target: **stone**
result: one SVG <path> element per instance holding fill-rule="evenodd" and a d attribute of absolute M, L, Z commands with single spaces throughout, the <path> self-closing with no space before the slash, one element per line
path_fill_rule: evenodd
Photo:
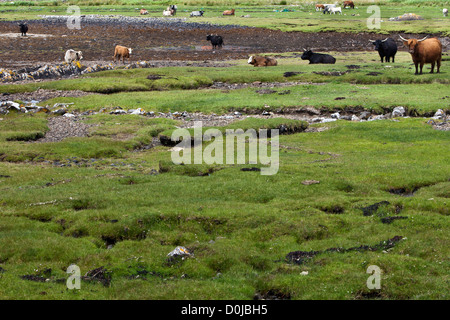
<path fill-rule="evenodd" d="M 397 107 L 396 106 L 392 112 L 392 117 L 403 117 L 405 115 L 405 111 L 404 107 L 400 106 Z"/>
<path fill-rule="evenodd" d="M 445 113 L 442 109 L 438 109 L 435 114 L 434 113 L 433 119 L 441 119 L 445 118 L 446 114 Z"/>
<path fill-rule="evenodd" d="M 368 120 L 371 115 L 371 113 L 367 111 L 364 111 L 360 113 L 359 118 L 363 120 Z"/>
<path fill-rule="evenodd" d="M 332 117 L 330 118 L 336 119 L 340 119 L 340 116 L 339 112 L 335 112 L 337 113 L 334 113 L 330 115 Z"/>

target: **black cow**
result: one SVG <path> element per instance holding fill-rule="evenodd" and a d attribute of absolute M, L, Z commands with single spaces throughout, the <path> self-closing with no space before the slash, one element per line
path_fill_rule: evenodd
<path fill-rule="evenodd" d="M 211 41 L 212 47 L 214 50 L 217 47 L 222 48 L 223 42 L 223 38 L 221 36 L 217 35 L 207 35 L 206 39 L 207 41 Z"/>
<path fill-rule="evenodd" d="M 335 64 L 336 60 L 333 56 L 327 54 L 315 53 L 314 53 L 310 50 L 305 50 L 302 56 L 301 57 L 302 60 L 309 60 L 311 65 L 312 64 Z"/>
<path fill-rule="evenodd" d="M 28 32 L 28 27 L 26 23 L 20 23 L 19 25 L 21 34 L 22 36 L 26 36 L 27 30 Z"/>
<path fill-rule="evenodd" d="M 177 5 L 169 5 L 169 10 L 172 10 L 173 11 L 173 15 L 176 15 L 177 7 Z"/>
<path fill-rule="evenodd" d="M 391 57 L 394 64 L 395 60 L 395 55 L 397 52 L 397 45 L 395 41 L 391 38 L 387 38 L 384 40 L 370 40 L 375 47 L 375 50 L 377 50 L 381 59 L 382 64 L 384 58 L 385 62 L 390 62 Z"/>

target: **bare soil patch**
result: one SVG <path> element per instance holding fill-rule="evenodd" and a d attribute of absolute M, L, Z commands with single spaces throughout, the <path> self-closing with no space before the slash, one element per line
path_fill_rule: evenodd
<path fill-rule="evenodd" d="M 182 22 L 177 23 L 175 27 L 167 28 L 157 23 L 139 23 L 111 18 L 82 24 L 80 30 L 74 29 L 68 29 L 66 23 L 44 19 L 28 21 L 29 31 L 26 37 L 21 37 L 16 22 L 6 21 L 0 21 L 0 37 L 2 41 L 0 67 L 14 69 L 32 66 L 43 62 L 48 63 L 60 63 L 64 61 L 64 52 L 70 48 L 83 51 L 84 62 L 93 61 L 107 63 L 112 63 L 115 45 L 119 44 L 133 48 L 132 61 L 143 60 L 149 61 L 156 60 L 199 61 L 209 60 L 220 61 L 235 59 L 246 59 L 249 55 L 267 52 L 279 53 L 290 52 L 300 52 L 305 47 L 313 48 L 317 51 L 356 51 L 373 50 L 373 46 L 369 43 L 369 39 L 373 38 L 373 34 L 360 33 L 356 34 L 331 32 L 320 33 L 284 32 L 266 29 L 234 26 L 221 26 L 205 24 L 199 24 L 193 25 Z M 212 33 L 220 34 L 224 39 L 224 45 L 222 49 L 212 50 L 209 43 L 206 39 L 206 35 Z"/>

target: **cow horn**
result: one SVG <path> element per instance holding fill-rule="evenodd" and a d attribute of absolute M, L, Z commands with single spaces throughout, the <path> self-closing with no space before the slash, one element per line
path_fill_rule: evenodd
<path fill-rule="evenodd" d="M 400 35 L 399 34 L 400 39 L 404 41 L 408 41 L 408 40 L 404 38 Z"/>
<path fill-rule="evenodd" d="M 388 38 L 387 38 L 383 40 L 381 41 L 384 42 L 388 40 Z"/>
<path fill-rule="evenodd" d="M 370 40 L 369 38 L 369 42 L 375 42 L 375 40 Z"/>
<path fill-rule="evenodd" d="M 426 40 L 428 38 L 428 34 L 427 36 L 420 40 L 417 40 L 420 42 Z"/>

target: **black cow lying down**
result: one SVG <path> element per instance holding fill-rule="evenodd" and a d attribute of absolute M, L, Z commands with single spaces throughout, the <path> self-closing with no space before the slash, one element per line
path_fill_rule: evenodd
<path fill-rule="evenodd" d="M 310 50 L 305 50 L 302 56 L 301 57 L 302 60 L 309 60 L 311 65 L 312 64 L 335 64 L 336 60 L 333 56 L 327 54 L 315 53 L 314 53 Z"/>

